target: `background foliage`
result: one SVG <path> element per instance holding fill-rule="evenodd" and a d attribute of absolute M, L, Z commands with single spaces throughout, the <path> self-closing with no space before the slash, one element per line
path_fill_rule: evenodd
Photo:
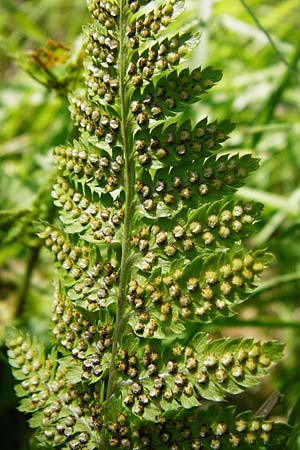
<path fill-rule="evenodd" d="M 255 0 L 231 2 L 206 0 L 198 1 L 189 0 L 190 15 L 198 18 L 202 39 L 194 54 L 194 64 L 212 65 L 224 71 L 223 81 L 209 93 L 197 114 L 221 119 L 228 118 L 237 123 L 237 128 L 226 145 L 227 149 L 252 152 L 261 159 L 260 168 L 239 192 L 239 196 L 263 202 L 265 206 L 259 232 L 248 245 L 255 246 L 267 246 L 275 256 L 274 262 L 265 274 L 261 285 L 238 318 L 221 323 L 223 335 L 241 335 L 264 339 L 278 338 L 286 343 L 286 356 L 273 374 L 261 387 L 238 399 L 242 407 L 258 409 L 264 401 L 268 393 L 278 389 L 283 395 L 281 403 L 273 413 L 286 419 L 300 393 L 299 329 L 300 325 L 299 289 L 300 269 L 299 212 L 300 208 L 299 94 L 300 9 L 298 0 L 265 1 Z M 1 289 L 0 312 L 0 340 L 2 346 L 5 326 L 13 323 L 39 335 L 49 347 L 47 332 L 52 296 L 52 260 L 40 246 L 35 234 L 34 222 L 39 219 L 56 220 L 50 197 L 52 163 L 51 148 L 68 140 L 74 133 L 67 108 L 66 93 L 80 81 L 81 44 L 80 38 L 81 26 L 89 19 L 84 0 L 38 0 L 24 1 L 2 0 L 0 8 L 0 157 L 1 162 L 0 173 L 0 283 Z M 3 430 L 2 450 L 25 449 L 28 430 L 23 420 L 15 411 L 15 399 L 3 348 L 1 352 L 0 393 L 0 419 Z M 299 423 L 299 400 L 290 416 L 290 422 Z M 295 450 L 300 447 L 296 432 L 289 447 Z"/>

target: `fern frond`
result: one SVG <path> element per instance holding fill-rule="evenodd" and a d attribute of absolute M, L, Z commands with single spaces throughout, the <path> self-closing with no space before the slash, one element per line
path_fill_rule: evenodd
<path fill-rule="evenodd" d="M 13 330 L 8 337 L 9 357 L 17 380 L 22 381 L 15 389 L 21 399 L 21 410 L 32 413 L 31 425 L 41 448 L 80 449 L 152 449 L 186 450 L 229 448 L 270 448 L 286 439 L 286 427 L 244 413 L 237 415 L 233 407 L 208 406 L 209 401 L 223 402 L 228 394 L 237 394 L 257 384 L 282 354 L 282 345 L 276 342 L 255 342 L 251 339 L 214 339 L 202 332 L 192 336 L 190 325 L 212 322 L 219 317 L 232 315 L 236 305 L 246 300 L 270 258 L 264 250 L 248 251 L 244 243 L 255 228 L 262 207 L 254 203 L 243 203 L 230 197 L 259 163 L 251 155 L 225 154 L 220 147 L 234 127 L 229 121 L 209 123 L 207 118 L 195 119 L 191 106 L 221 78 L 221 72 L 210 67 L 189 70 L 186 58 L 199 39 L 189 24 L 179 33 L 176 20 L 183 10 L 183 1 L 112 0 L 108 2 L 89 0 L 88 7 L 94 19 L 85 29 L 85 86 L 70 97 L 71 113 L 81 135 L 78 139 L 54 150 L 58 175 L 51 194 L 60 212 L 60 225 L 45 226 L 39 234 L 55 257 L 58 275 L 52 321 L 53 351 L 45 357 L 38 342 Z"/>

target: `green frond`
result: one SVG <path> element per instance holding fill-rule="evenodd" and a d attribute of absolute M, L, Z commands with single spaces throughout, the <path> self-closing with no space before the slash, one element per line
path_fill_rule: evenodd
<path fill-rule="evenodd" d="M 47 357 L 39 342 L 14 329 L 9 332 L 7 340 L 9 358 L 17 383 L 16 392 L 21 399 L 20 410 L 31 413 L 30 425 L 35 429 L 35 440 L 37 448 L 67 450 L 141 449 L 180 450 L 249 448 L 268 449 L 285 441 L 286 427 L 247 413 L 237 414 L 233 408 L 221 406 L 230 394 L 238 394 L 256 385 L 282 355 L 282 345 L 276 342 L 255 342 L 251 339 L 214 339 L 202 332 L 191 337 L 191 328 L 234 314 L 236 305 L 246 301 L 271 257 L 265 250 L 247 250 L 245 242 L 256 228 L 262 205 L 238 201 L 231 196 L 259 164 L 251 155 L 227 154 L 221 146 L 235 126 L 231 122 L 194 118 L 193 105 L 221 79 L 221 72 L 211 67 L 190 69 L 186 59 L 200 39 L 190 22 L 178 30 L 177 17 L 184 14 L 184 1 L 87 0 L 93 22 L 84 28 L 84 66 L 85 82 L 79 91 L 69 96 L 71 116 L 78 130 L 78 138 L 53 150 L 57 174 L 51 194 L 59 213 L 59 223 L 52 225 L 42 224 L 39 236 L 54 256 L 57 272 L 51 330 L 53 349 Z M 209 406 L 210 402 L 219 402 L 218 406 Z"/>

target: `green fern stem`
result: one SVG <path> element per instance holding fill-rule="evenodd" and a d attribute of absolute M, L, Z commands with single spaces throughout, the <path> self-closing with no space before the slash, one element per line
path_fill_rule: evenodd
<path fill-rule="evenodd" d="M 124 180 L 125 196 L 125 203 L 124 230 L 122 240 L 122 253 L 120 269 L 120 275 L 118 303 L 112 347 L 112 353 L 106 400 L 110 398 L 114 391 L 115 362 L 118 344 L 121 336 L 124 323 L 124 310 L 126 298 L 125 293 L 127 278 L 129 271 L 129 262 L 130 240 L 132 232 L 133 197 L 134 193 L 134 160 L 131 155 L 132 143 L 132 125 L 129 116 L 129 103 L 126 87 L 126 51 L 127 47 L 125 42 L 126 36 L 126 27 L 127 23 L 126 18 L 126 0 L 120 2 L 120 18 L 119 22 L 120 42 L 119 72 L 119 85 L 121 116 L 121 133 L 123 145 L 123 152 L 125 164 Z"/>

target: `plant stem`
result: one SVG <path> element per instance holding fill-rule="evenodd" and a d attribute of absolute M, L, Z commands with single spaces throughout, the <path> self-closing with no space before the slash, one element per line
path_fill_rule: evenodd
<path fill-rule="evenodd" d="M 258 416 L 262 417 L 267 418 L 272 411 L 274 407 L 280 403 L 281 396 L 280 392 L 276 391 L 271 394 L 255 413 L 254 416 L 258 417 Z"/>
<path fill-rule="evenodd" d="M 125 38 L 126 36 L 126 2 L 122 0 L 120 4 L 119 37 L 120 46 L 119 49 L 119 68 L 118 72 L 119 76 L 121 117 L 121 133 L 123 145 L 123 150 L 125 170 L 124 175 L 125 201 L 124 225 L 122 241 L 122 253 L 120 269 L 119 290 L 117 311 L 115 321 L 111 360 L 108 382 L 107 386 L 106 401 L 111 397 L 114 391 L 115 362 L 117 353 L 117 349 L 121 336 L 124 323 L 124 311 L 126 296 L 126 289 L 129 261 L 130 242 L 132 219 L 133 209 L 134 179 L 133 181 L 134 173 L 133 162 L 131 158 L 132 140 L 131 126 L 128 118 L 129 112 L 127 93 L 126 74 L 126 58 L 127 50 Z M 105 429 L 103 426 L 101 437 L 100 450 L 105 449 Z"/>

